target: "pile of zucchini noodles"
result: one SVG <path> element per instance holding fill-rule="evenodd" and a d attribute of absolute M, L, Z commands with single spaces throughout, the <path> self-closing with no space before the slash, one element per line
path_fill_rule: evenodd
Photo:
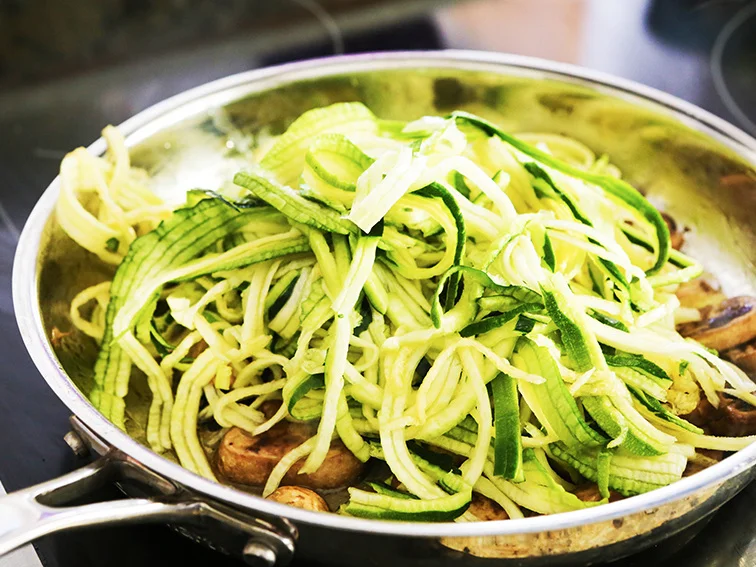
<path fill-rule="evenodd" d="M 156 452 L 174 451 L 184 468 L 215 479 L 199 430 L 210 421 L 258 435 L 285 419 L 317 422 L 317 433 L 278 462 L 263 491 L 270 495 L 293 464 L 305 458 L 301 473 L 317 471 L 336 437 L 360 460 L 384 459 L 395 480 L 393 484 L 372 483 L 372 490 L 353 487 L 342 513 L 365 517 L 422 521 L 468 520 L 472 490 L 499 502 L 511 518 L 523 517 L 522 508 L 542 515 L 593 506 L 570 492 L 582 478 L 597 483 L 605 502 L 611 489 L 627 496 L 677 481 L 697 448 L 739 450 L 753 439 L 712 437 L 678 416 L 692 410 L 702 394 L 716 407 L 720 391 L 754 403 L 753 384 L 741 370 L 675 331 L 675 322 L 689 316 L 673 295 L 677 285 L 700 275 L 701 266 L 669 245 L 669 232 L 659 213 L 610 164 L 573 139 L 551 134 L 509 135 L 482 118 L 462 112 L 404 122 L 379 120 L 361 103 L 340 103 L 306 112 L 263 149 L 248 169 L 235 175 L 233 192 L 189 191 L 185 205 L 171 212 L 147 188 L 148 180 L 130 164 L 126 146 L 114 128 L 105 129 L 110 151 L 101 159 L 76 149 L 62 163 L 57 219 L 74 241 L 118 268 L 112 280 L 82 291 L 71 304 L 72 323 L 101 344 L 90 401 L 115 424 L 125 427 L 125 402 L 134 366 L 146 376 L 152 397 L 145 437 Z M 279 410 L 269 419 L 259 409 L 266 400 L 283 400 Z M 458 454 L 457 466 L 438 456 Z"/>

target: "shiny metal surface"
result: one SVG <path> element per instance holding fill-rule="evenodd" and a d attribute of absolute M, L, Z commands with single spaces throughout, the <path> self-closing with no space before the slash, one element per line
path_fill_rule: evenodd
<path fill-rule="evenodd" d="M 735 128 L 701 110 L 658 91 L 569 66 L 525 58 L 470 52 L 440 52 L 332 58 L 252 72 L 214 82 L 158 104 L 123 124 L 134 162 L 152 172 L 157 192 L 170 199 L 193 187 L 215 188 L 244 161 L 227 154 L 226 142 L 252 137 L 266 127 L 277 132 L 306 109 L 342 100 L 362 100 L 381 117 L 398 119 L 462 109 L 480 113 L 512 131 L 545 131 L 565 133 L 582 141 L 598 153 L 608 153 L 630 181 L 647 193 L 651 201 L 691 228 L 687 249 L 723 282 L 727 294 L 753 292 L 756 228 L 750 216 L 756 202 L 756 142 Z M 190 492 L 270 517 L 280 515 L 295 522 L 301 531 L 297 550 L 306 557 L 341 564 L 394 561 L 435 564 L 470 561 L 473 556 L 552 561 L 557 558 L 584 564 L 632 553 L 680 530 L 724 504 L 751 479 L 756 447 L 750 447 L 703 472 L 657 491 L 589 510 L 512 521 L 451 524 L 403 524 L 363 520 L 290 508 L 198 477 L 140 444 L 145 390 L 135 386 L 127 399 L 131 437 L 108 423 L 84 398 L 96 348 L 74 332 L 54 348 L 48 339 L 52 327 L 69 332 L 68 303 L 76 291 L 106 277 L 109 272 L 65 237 L 51 216 L 58 189 L 55 181 L 35 208 L 22 234 L 14 268 L 14 303 L 20 329 L 33 360 L 53 390 L 89 429 L 135 461 Z M 95 154 L 104 151 L 103 139 L 89 147 Z"/>
<path fill-rule="evenodd" d="M 0 557 L 0 567 L 42 567 L 42 564 L 35 550 L 32 545 L 27 545 Z M 6 494 L 4 487 L 0 485 L 0 497 Z"/>

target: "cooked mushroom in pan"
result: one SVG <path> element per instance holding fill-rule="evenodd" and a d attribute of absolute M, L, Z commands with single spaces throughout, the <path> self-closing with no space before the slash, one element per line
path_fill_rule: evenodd
<path fill-rule="evenodd" d="M 228 481 L 255 486 L 264 486 L 275 466 L 285 456 L 315 434 L 318 429 L 311 425 L 282 421 L 263 433 L 253 436 L 237 427 L 230 428 L 224 436 L 217 450 L 217 465 L 219 473 Z M 314 473 L 298 474 L 303 462 L 295 462 L 280 481 L 285 484 L 295 484 L 311 488 L 326 489 L 342 488 L 357 482 L 365 466 L 344 445 L 340 440 L 332 442 L 323 464 Z"/>
<path fill-rule="evenodd" d="M 717 305 L 702 307 L 701 312 L 701 321 L 683 324 L 677 330 L 684 336 L 691 337 L 707 347 L 720 351 L 731 349 L 748 342 L 756 337 L 756 298 L 745 296 L 740 296 L 726 299 Z"/>
<path fill-rule="evenodd" d="M 299 486 L 287 485 L 279 487 L 267 497 L 270 500 L 308 510 L 325 512 L 329 511 L 329 507 L 323 498 L 317 493 L 311 489 Z"/>
<path fill-rule="evenodd" d="M 756 435 L 756 408 L 736 398 L 720 393 L 715 407 L 706 398 L 702 399 L 694 411 L 686 416 L 687 420 L 712 434 L 727 437 L 739 437 Z"/>
<path fill-rule="evenodd" d="M 722 352 L 721 355 L 735 364 L 751 376 L 756 376 L 756 340 L 752 340 L 743 343 Z"/>
<path fill-rule="evenodd" d="M 500 504 L 478 493 L 473 493 L 470 505 L 467 511 L 480 521 L 508 520 L 509 516 Z"/>
<path fill-rule="evenodd" d="M 576 488 L 573 493 L 582 501 L 587 502 L 599 502 L 603 500 L 603 497 L 597 484 L 593 483 L 585 484 Z M 612 502 L 623 499 L 622 495 L 611 490 L 607 501 Z"/>
<path fill-rule="evenodd" d="M 676 295 L 679 300 L 682 307 L 687 308 L 701 309 L 720 304 L 728 298 L 718 289 L 716 283 L 709 278 L 700 277 L 683 283 L 679 285 L 676 291 Z"/>

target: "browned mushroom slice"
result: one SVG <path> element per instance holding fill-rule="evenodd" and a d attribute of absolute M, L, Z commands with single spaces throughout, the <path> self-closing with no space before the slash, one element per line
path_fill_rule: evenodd
<path fill-rule="evenodd" d="M 682 335 L 690 337 L 698 341 L 707 347 L 720 351 L 730 349 L 756 338 L 756 298 L 745 296 L 740 296 L 727 299 L 715 307 L 702 310 L 703 319 L 697 322 L 687 323 L 679 326 L 678 330 Z"/>
<path fill-rule="evenodd" d="M 242 484 L 258 486 L 264 485 L 273 469 L 283 456 L 315 434 L 316 428 L 312 425 L 283 421 L 258 436 L 252 436 L 238 428 L 232 428 L 224 435 L 217 452 L 217 467 L 220 474 L 230 481 Z M 364 466 L 339 440 L 333 441 L 324 462 L 318 470 L 309 474 L 297 474 L 305 460 L 296 462 L 284 477 L 282 484 L 292 484 L 323 489 L 339 488 L 353 483 L 362 473 Z"/>
<path fill-rule="evenodd" d="M 756 377 L 756 339 L 723 352 L 722 356 L 736 365 L 752 377 Z"/>
<path fill-rule="evenodd" d="M 756 434 L 756 408 L 741 400 L 720 393 L 721 402 L 718 409 L 724 418 L 714 423 L 713 429 L 717 435 L 736 437 L 752 435 Z"/>
<path fill-rule="evenodd" d="M 726 300 L 726 296 L 711 282 L 705 278 L 701 277 L 682 284 L 677 289 L 676 295 L 679 300 L 682 307 L 687 307 L 699 309 L 719 304 Z"/>
<path fill-rule="evenodd" d="M 670 234 L 670 245 L 676 250 L 680 250 L 680 249 L 684 243 L 684 234 L 685 230 L 679 230 L 676 222 L 671 216 L 665 213 L 660 213 L 668 227 Z"/>
<path fill-rule="evenodd" d="M 318 494 L 312 490 L 304 487 L 291 485 L 293 486 L 282 486 L 277 489 L 266 498 L 281 503 L 308 510 L 326 512 L 330 511 L 328 506 L 324 499 Z"/>
<path fill-rule="evenodd" d="M 697 449 L 696 452 L 699 456 L 694 460 L 689 460 L 683 473 L 683 477 L 690 476 L 707 468 L 720 461 L 724 458 L 725 454 L 723 451 L 701 449 Z"/>
<path fill-rule="evenodd" d="M 598 502 L 602 500 L 602 497 L 599 491 L 598 484 L 593 483 L 582 485 L 577 487 L 572 493 L 584 502 Z M 624 496 L 614 491 L 610 491 L 609 502 L 613 502 L 624 498 Z"/>
<path fill-rule="evenodd" d="M 485 496 L 474 492 L 472 496 L 471 503 L 467 511 L 473 514 L 478 520 L 483 521 L 505 520 L 509 519 L 507 512 L 496 502 Z"/>
<path fill-rule="evenodd" d="M 683 417 L 695 425 L 702 428 L 709 434 L 731 437 L 738 437 L 756 434 L 756 408 L 745 402 L 722 393 L 719 393 L 720 402 L 719 407 L 715 408 L 704 398 L 694 411 Z"/>
<path fill-rule="evenodd" d="M 705 397 L 701 397 L 695 409 L 690 413 L 680 416 L 690 423 L 705 430 L 707 433 L 711 433 L 711 424 L 722 417 L 718 414 L 718 410 Z"/>

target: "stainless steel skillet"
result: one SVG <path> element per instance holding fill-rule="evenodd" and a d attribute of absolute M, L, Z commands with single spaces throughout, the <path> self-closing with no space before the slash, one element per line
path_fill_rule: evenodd
<path fill-rule="evenodd" d="M 100 457 L 90 465 L 49 483 L 12 494 L 0 500 L 0 554 L 46 533 L 96 524 L 148 521 L 169 523 L 215 547 L 262 566 L 290 560 L 294 548 L 301 557 L 339 565 L 440 565 L 490 563 L 493 559 L 524 565 L 604 561 L 637 551 L 674 534 L 711 513 L 744 487 L 754 475 L 755 445 L 700 473 L 652 493 L 583 511 L 511 521 L 449 524 L 412 524 L 369 521 L 287 507 L 196 476 L 143 445 L 142 431 L 146 397 L 137 387 L 126 401 L 131 423 L 126 433 L 112 426 L 85 399 L 97 347 L 87 339 L 71 331 L 67 304 L 77 291 L 108 276 L 109 270 L 63 235 L 52 214 L 59 186 L 55 180 L 39 201 L 26 224 L 18 248 L 13 278 L 14 303 L 23 339 L 42 376 L 74 414 L 72 444 L 87 446 Z M 626 177 L 679 222 L 690 227 L 688 250 L 722 281 L 728 294 L 754 293 L 756 249 L 756 141 L 712 115 L 658 91 L 574 67 L 525 58 L 470 52 L 373 54 L 317 60 L 241 74 L 200 87 L 156 105 L 121 125 L 131 149 L 132 160 L 152 173 L 157 192 L 174 201 L 188 188 L 215 186 L 239 167 L 238 149 L 263 130 L 278 132 L 306 109 L 339 101 L 362 100 L 381 117 L 402 119 L 463 109 L 485 115 L 512 131 L 560 132 L 581 140 L 598 153 L 608 153 Z M 74 507 L 60 507 L 100 483 L 117 481 L 131 499 Z M 89 148 L 99 155 L 106 147 L 100 139 Z"/>

